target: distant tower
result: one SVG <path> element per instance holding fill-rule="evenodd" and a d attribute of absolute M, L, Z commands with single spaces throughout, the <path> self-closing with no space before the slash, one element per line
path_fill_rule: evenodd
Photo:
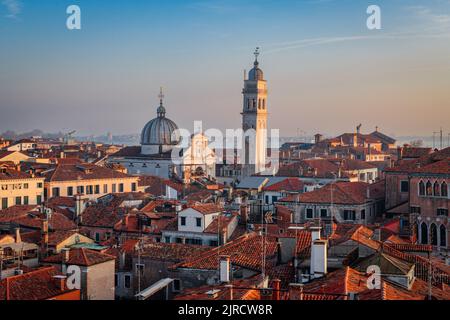
<path fill-rule="evenodd" d="M 249 72 L 248 79 L 244 79 L 243 98 L 242 127 L 244 131 L 251 129 L 255 129 L 255 137 L 254 142 L 247 138 L 245 142 L 245 151 L 244 149 L 245 164 L 254 164 L 254 169 L 251 173 L 256 173 L 264 171 L 266 161 L 267 129 L 267 83 L 264 79 L 263 72 L 259 67 L 258 57 L 259 55 L 259 48 L 256 48 L 254 53 L 255 57 L 254 66 Z"/>

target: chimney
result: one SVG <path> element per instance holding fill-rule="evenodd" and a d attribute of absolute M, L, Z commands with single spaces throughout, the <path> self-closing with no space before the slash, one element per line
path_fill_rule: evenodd
<path fill-rule="evenodd" d="M 81 222 L 81 216 L 84 210 L 83 209 L 83 202 L 81 198 L 81 195 L 77 194 L 75 197 L 75 209 L 76 219 L 79 219 L 79 222 Z"/>
<path fill-rule="evenodd" d="M 357 133 L 355 133 L 353 137 L 353 147 L 357 147 L 358 146 L 358 142 Z"/>
<path fill-rule="evenodd" d="M 295 283 L 290 283 L 289 286 L 289 300 L 303 300 L 304 298 L 303 288 L 303 284 Z"/>
<path fill-rule="evenodd" d="M 229 283 L 230 281 L 230 256 L 220 256 L 220 281 L 224 283 Z"/>
<path fill-rule="evenodd" d="M 70 249 L 68 248 L 64 248 L 61 250 L 62 258 L 62 262 L 65 264 L 67 264 L 70 258 Z"/>
<path fill-rule="evenodd" d="M 326 275 L 327 271 L 327 240 L 312 240 L 311 250 L 310 273 L 311 277 L 316 278 L 322 277 L 322 276 Z"/>
<path fill-rule="evenodd" d="M 66 280 L 66 276 L 60 275 L 55 275 L 57 276 L 53 276 L 53 279 L 54 283 L 59 290 L 61 291 L 65 291 L 66 287 L 65 286 Z"/>
<path fill-rule="evenodd" d="M 227 284 L 229 285 L 225 285 L 225 288 L 227 288 L 229 292 L 229 300 L 233 300 L 233 285 L 231 284 Z"/>
<path fill-rule="evenodd" d="M 240 208 L 240 224 L 245 225 L 247 225 L 248 217 L 248 209 L 246 205 L 241 205 Z"/>
<path fill-rule="evenodd" d="M 321 233 L 320 235 L 321 229 L 321 227 L 310 227 L 311 233 L 312 241 L 319 240 L 321 239 Z"/>
<path fill-rule="evenodd" d="M 61 151 L 60 154 L 60 158 L 63 159 L 65 158 L 65 154 L 64 151 Z"/>
<path fill-rule="evenodd" d="M 282 281 L 278 279 L 274 279 L 272 283 L 272 300 L 279 301 L 280 299 L 281 282 Z"/>
<path fill-rule="evenodd" d="M 20 228 L 15 228 L 15 242 L 17 243 L 21 243 L 22 241 L 21 242 Z"/>
<path fill-rule="evenodd" d="M 398 146 L 397 149 L 397 156 L 398 160 L 401 160 L 402 158 L 403 152 L 403 148 L 400 146 Z"/>

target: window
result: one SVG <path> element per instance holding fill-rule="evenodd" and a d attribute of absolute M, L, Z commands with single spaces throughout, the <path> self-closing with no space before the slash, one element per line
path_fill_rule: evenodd
<path fill-rule="evenodd" d="M 344 210 L 344 220 L 355 220 L 356 217 L 355 212 L 354 210 Z"/>
<path fill-rule="evenodd" d="M 96 194 L 100 194 L 100 185 L 95 185 L 94 193 Z"/>
<path fill-rule="evenodd" d="M 430 227 L 430 237 L 431 245 L 437 246 L 438 242 L 437 241 L 437 227 L 433 222 Z"/>
<path fill-rule="evenodd" d="M 71 187 L 67 187 L 67 195 L 69 196 L 73 196 L 73 187 L 69 186 Z"/>
<path fill-rule="evenodd" d="M 421 212 L 421 208 L 418 206 L 411 206 L 410 209 L 410 213 L 420 214 Z"/>
<path fill-rule="evenodd" d="M 86 194 L 90 195 L 93 194 L 93 187 L 92 185 L 88 185 L 87 187 L 86 185 Z"/>
<path fill-rule="evenodd" d="M 272 196 L 272 203 L 275 203 L 278 199 L 278 197 L 276 196 Z"/>
<path fill-rule="evenodd" d="M 446 182 L 443 182 L 441 185 L 441 196 L 444 197 L 448 197 L 448 188 Z"/>
<path fill-rule="evenodd" d="M 203 243 L 202 239 L 186 239 L 185 242 L 187 244 L 198 245 L 202 245 Z"/>
<path fill-rule="evenodd" d="M 423 222 L 421 225 L 421 244 L 428 244 L 428 230 L 427 225 Z"/>
<path fill-rule="evenodd" d="M 179 279 L 174 279 L 172 283 L 172 291 L 175 292 L 180 292 L 181 290 L 181 280 Z"/>
<path fill-rule="evenodd" d="M 432 196 L 432 185 L 430 181 L 427 181 L 426 186 L 426 195 L 428 196 Z"/>
<path fill-rule="evenodd" d="M 366 213 L 364 208 L 362 211 L 361 209 L 361 219 L 364 220 L 365 220 L 366 216 Z"/>
<path fill-rule="evenodd" d="M 218 241 L 216 240 L 210 240 L 210 244 L 208 245 L 213 246 L 218 246 Z"/>
<path fill-rule="evenodd" d="M 447 239 L 446 241 L 447 236 L 446 227 L 442 224 L 441 223 L 440 230 L 440 246 L 445 247 L 447 247 Z"/>
<path fill-rule="evenodd" d="M 124 185 L 125 184 L 121 183 L 119 185 L 119 192 L 122 193 L 124 192 Z"/>
<path fill-rule="evenodd" d="M 435 197 L 439 197 L 440 195 L 440 186 L 438 182 L 436 180 L 433 186 L 433 194 Z"/>
<path fill-rule="evenodd" d="M 306 218 L 308 219 L 312 219 L 313 217 L 313 209 L 311 208 L 307 208 L 306 211 Z"/>
<path fill-rule="evenodd" d="M 42 188 L 43 186 L 44 185 L 40 182 L 41 183 L 37 183 L 37 188 Z"/>
<path fill-rule="evenodd" d="M 327 217 L 328 213 L 328 210 L 326 209 L 320 209 L 320 215 L 322 218 Z"/>
<path fill-rule="evenodd" d="M 28 183 L 24 183 L 24 189 L 28 189 L 29 188 L 29 184 Z"/>
<path fill-rule="evenodd" d="M 134 265 L 136 266 L 136 275 L 140 274 L 143 275 L 144 270 L 145 266 L 144 264 L 138 264 Z"/>
<path fill-rule="evenodd" d="M 120 286 L 119 285 L 118 281 L 119 279 L 118 274 L 115 274 L 114 277 L 115 288 L 116 287 Z"/>
<path fill-rule="evenodd" d="M 180 217 L 180 224 L 181 226 L 185 226 L 186 224 L 186 217 Z"/>
<path fill-rule="evenodd" d="M 55 197 L 59 197 L 60 195 L 60 191 L 59 187 L 56 187 L 52 188 L 52 196 Z"/>
<path fill-rule="evenodd" d="M 420 181 L 419 184 L 419 194 L 420 196 L 424 196 L 425 194 L 425 185 L 423 181 Z"/>
<path fill-rule="evenodd" d="M 24 205 L 28 205 L 29 203 L 29 197 L 28 196 L 24 196 Z"/>
<path fill-rule="evenodd" d="M 171 238 L 168 236 L 166 236 L 165 239 L 165 243 L 170 243 L 171 242 Z"/>
<path fill-rule="evenodd" d="M 112 184 L 112 193 L 116 193 L 116 188 L 117 188 L 116 184 Z"/>
<path fill-rule="evenodd" d="M 124 287 L 128 289 L 131 288 L 131 276 L 129 275 L 124 275 Z"/>
<path fill-rule="evenodd" d="M 400 191 L 403 193 L 409 192 L 409 182 L 405 180 L 404 180 L 400 182 Z"/>
<path fill-rule="evenodd" d="M 22 200 L 20 196 L 18 197 L 16 197 L 15 200 L 15 204 L 17 205 L 21 205 L 21 200 Z"/>
<path fill-rule="evenodd" d="M 95 238 L 96 242 L 99 242 L 100 240 L 100 233 L 96 232 L 95 234 Z"/>
<path fill-rule="evenodd" d="M 131 188 L 132 192 L 136 192 L 137 190 L 137 188 L 136 183 L 132 183 L 131 186 Z"/>
<path fill-rule="evenodd" d="M 265 197 L 265 203 L 268 204 L 269 204 L 269 197 L 267 194 Z"/>
<path fill-rule="evenodd" d="M 109 185 L 105 184 L 103 186 L 103 193 L 106 193 L 104 194 L 108 193 L 108 186 Z"/>
<path fill-rule="evenodd" d="M 196 225 L 197 227 L 201 227 L 202 225 L 202 219 L 200 218 L 196 218 Z"/>
<path fill-rule="evenodd" d="M 2 198 L 2 209 L 4 209 L 8 208 L 8 198 Z"/>
<path fill-rule="evenodd" d="M 42 204 L 42 196 L 41 195 L 37 195 L 36 199 L 36 203 L 39 205 Z"/>
<path fill-rule="evenodd" d="M 437 215 L 440 216 L 448 216 L 448 209 L 444 208 L 438 208 L 437 211 Z"/>
<path fill-rule="evenodd" d="M 81 195 L 84 194 L 84 186 L 78 186 L 77 189 L 77 193 Z"/>

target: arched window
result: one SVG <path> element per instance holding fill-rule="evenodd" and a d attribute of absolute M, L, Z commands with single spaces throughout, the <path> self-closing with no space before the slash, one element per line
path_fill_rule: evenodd
<path fill-rule="evenodd" d="M 440 246 L 443 247 L 447 247 L 447 232 L 446 227 L 442 224 L 440 227 Z"/>
<path fill-rule="evenodd" d="M 432 196 L 432 185 L 430 181 L 427 181 L 426 186 L 426 195 L 428 196 Z"/>
<path fill-rule="evenodd" d="M 421 231 L 420 229 L 421 235 L 421 244 L 428 244 L 428 230 L 427 226 L 425 222 L 424 221 L 421 225 Z"/>
<path fill-rule="evenodd" d="M 437 232 L 437 228 L 435 224 L 433 222 L 430 227 L 430 240 L 432 245 L 436 246 L 438 245 L 437 236 L 438 236 Z"/>
<path fill-rule="evenodd" d="M 424 196 L 425 194 L 425 185 L 423 181 L 420 181 L 419 186 L 419 194 L 420 196 Z"/>
<path fill-rule="evenodd" d="M 441 185 L 441 196 L 444 197 L 448 197 L 448 188 L 446 182 L 443 182 Z"/>
<path fill-rule="evenodd" d="M 438 182 L 439 181 L 435 181 L 434 185 L 433 186 L 433 193 L 435 197 L 439 197 L 440 195 L 440 186 Z"/>
<path fill-rule="evenodd" d="M 258 109 L 261 109 L 262 105 L 261 99 L 259 99 L 258 102 Z"/>

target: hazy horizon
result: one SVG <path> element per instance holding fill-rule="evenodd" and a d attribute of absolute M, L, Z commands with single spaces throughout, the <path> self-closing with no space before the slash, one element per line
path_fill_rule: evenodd
<path fill-rule="evenodd" d="M 78 135 L 125 134 L 139 133 L 147 121 L 156 116 L 159 87 L 164 86 L 167 116 L 183 128 L 192 129 L 194 120 L 203 120 L 204 128 L 240 128 L 241 121 L 243 70 L 252 68 L 254 47 L 261 46 L 260 65 L 268 82 L 269 128 L 279 128 L 282 136 L 310 135 L 319 132 L 331 135 L 352 131 L 361 122 L 363 133 L 372 132 L 377 125 L 380 131 L 393 136 L 430 136 L 442 127 L 446 138 L 450 126 L 450 0 L 352 1 L 348 0 L 260 1 L 176 1 L 164 2 L 80 0 L 75 3 L 82 9 L 82 30 L 69 31 L 65 28 L 66 10 L 71 1 L 48 1 L 12 0 L 18 6 L 12 7 L 0 1 L 0 112 L 0 132 L 11 130 L 22 132 L 37 128 L 49 132 L 77 130 Z M 369 4 L 378 4 L 382 11 L 382 30 L 369 31 L 366 27 L 366 9 Z"/>

